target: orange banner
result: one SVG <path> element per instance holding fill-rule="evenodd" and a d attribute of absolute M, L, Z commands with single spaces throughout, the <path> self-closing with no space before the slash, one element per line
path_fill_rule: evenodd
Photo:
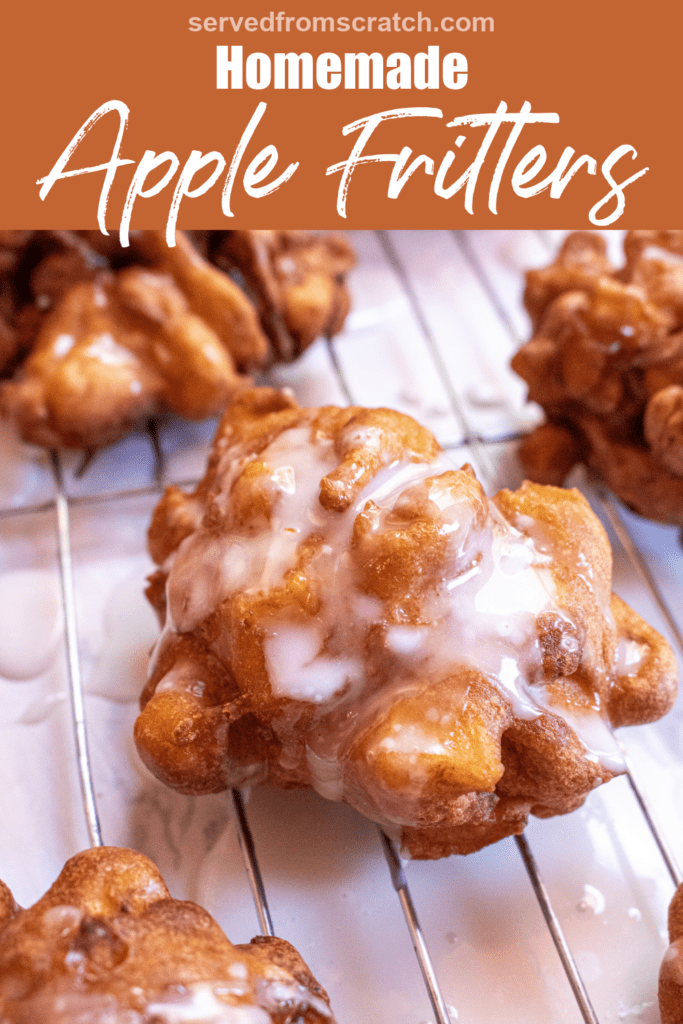
<path fill-rule="evenodd" d="M 132 227 L 212 227 L 671 227 L 681 220 L 678 53 L 683 19 L 681 6 L 657 1 L 644 6 L 577 0 L 566 6 L 533 0 L 517 5 L 497 0 L 469 0 L 468 5 L 420 0 L 413 6 L 339 0 L 324 13 L 310 0 L 227 4 L 214 0 L 181 0 L 163 5 L 127 0 L 106 7 L 79 0 L 59 4 L 15 4 L 5 13 L 3 161 L 0 224 L 6 227 L 102 227 L 125 234 Z"/>

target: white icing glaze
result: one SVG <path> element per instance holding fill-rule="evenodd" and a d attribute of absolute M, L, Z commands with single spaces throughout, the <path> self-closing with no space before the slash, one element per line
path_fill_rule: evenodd
<path fill-rule="evenodd" d="M 389 626 L 386 631 L 386 641 L 389 648 L 392 652 L 398 655 L 410 655 L 418 651 L 425 641 L 428 635 L 426 627 L 404 626 Z"/>
<path fill-rule="evenodd" d="M 280 1011 L 285 1007 L 290 1010 L 307 1004 L 326 1017 L 330 1017 L 330 1011 L 324 1002 L 300 984 L 284 980 L 279 969 L 274 969 L 255 981 L 255 994 L 248 980 L 247 966 L 236 961 L 229 969 L 230 976 L 241 979 L 232 984 L 200 982 L 188 987 L 185 993 L 151 1003 L 146 1008 L 143 1019 L 166 1024 L 271 1024 L 271 1014 Z"/>
<path fill-rule="evenodd" d="M 94 336 L 85 349 L 86 354 L 105 365 L 114 366 L 134 366 L 137 362 L 136 358 L 130 350 L 118 344 L 113 335 L 108 332 L 103 332 Z"/>
<path fill-rule="evenodd" d="M 306 755 L 307 762 L 311 775 L 313 788 L 324 798 L 335 801 L 341 801 L 344 789 L 342 768 L 338 757 L 321 757 L 307 746 Z"/>
<path fill-rule="evenodd" d="M 289 1007 L 296 1006 L 304 1002 L 324 1016 L 329 1017 L 330 1011 L 324 1001 L 313 994 L 303 986 L 295 982 L 288 982 L 276 977 L 270 977 L 266 980 L 258 980 L 256 985 L 259 1001 L 269 1009 L 275 1011 L 283 1005 Z"/>
<path fill-rule="evenodd" d="M 54 906 L 48 909 L 43 916 L 43 925 L 49 929 L 57 932 L 60 937 L 64 938 L 79 927 L 83 916 L 82 911 L 78 908 L 72 905 L 63 904 Z"/>
<path fill-rule="evenodd" d="M 621 638 L 617 645 L 614 668 L 618 676 L 636 676 L 638 673 L 649 651 L 648 646 L 633 639 L 627 638 Z"/>
<path fill-rule="evenodd" d="M 218 986 L 208 983 L 197 983 L 189 988 L 187 994 L 172 1001 L 158 1001 L 147 1006 L 144 1019 L 157 1021 L 164 1024 L 271 1024 L 271 1015 L 259 1006 L 230 1004 L 217 997 L 216 992 Z M 228 999 L 234 1000 L 236 993 L 229 991 L 225 985 L 220 987 Z"/>
<path fill-rule="evenodd" d="M 666 966 L 666 977 L 679 986 L 683 987 L 683 939 L 678 939 L 669 946 L 664 955 L 663 962 Z"/>
<path fill-rule="evenodd" d="M 266 640 L 264 646 L 273 695 L 321 703 L 331 698 L 348 684 L 358 683 L 362 678 L 362 665 L 360 661 L 350 658 L 330 658 L 321 651 L 326 635 L 318 623 L 309 626 L 278 626 Z"/>
<path fill-rule="evenodd" d="M 149 651 L 158 633 L 158 623 L 152 609 L 142 593 L 141 581 L 147 566 L 146 560 L 139 568 L 114 584 L 109 592 L 104 610 L 103 622 L 106 638 L 99 660 L 86 681 L 86 692 L 120 703 L 137 701 L 144 683 Z"/>
<path fill-rule="evenodd" d="M 62 636 L 63 623 L 58 582 L 52 574 L 36 570 L 22 570 L 3 574 L 0 578 L 0 619 L 2 626 L 0 633 L 0 674 L 11 680 L 25 680 L 37 677 L 48 669 L 56 656 Z"/>
<path fill-rule="evenodd" d="M 617 747 L 598 710 L 567 711 L 547 705 L 536 616 L 548 611 L 567 621 L 569 615 L 558 606 L 551 557 L 542 526 L 529 516 L 518 516 L 516 529 L 482 496 L 484 514 L 478 514 L 466 489 L 453 489 L 446 474 L 457 468 L 443 452 L 431 462 L 395 461 L 380 470 L 345 512 L 328 512 L 319 502 L 320 479 L 339 465 L 331 441 L 310 438 L 310 424 L 283 431 L 257 458 L 265 468 L 257 480 L 270 503 L 270 520 L 220 532 L 200 528 L 185 539 L 167 565 L 169 618 L 157 646 L 157 656 L 175 632 L 193 631 L 224 600 L 237 591 L 254 593 L 279 586 L 298 558 L 302 542 L 315 537 L 316 548 L 305 570 L 319 594 L 317 615 L 302 615 L 290 604 L 283 613 L 258 621 L 273 695 L 319 706 L 317 725 L 307 738 L 306 755 L 314 786 L 322 795 L 338 800 L 345 790 L 338 757 L 358 728 L 386 713 L 398 696 L 407 698 L 465 665 L 486 677 L 508 699 L 516 717 L 531 720 L 548 710 L 564 716 L 586 748 L 586 757 L 612 771 L 622 768 Z M 420 593 L 420 623 L 403 625 L 394 620 L 377 593 L 365 593 L 350 541 L 357 517 L 363 513 L 370 538 L 407 525 L 401 510 L 417 497 L 424 502 L 425 488 L 415 488 L 428 480 L 426 495 L 433 504 L 447 549 L 442 578 Z M 442 734 L 415 726 L 404 726 L 401 737 L 384 739 L 384 750 L 392 749 L 414 759 L 417 788 L 430 755 L 444 755 L 443 737 L 449 727 L 443 722 Z M 222 486 L 214 504 L 229 519 L 240 476 L 253 459 L 227 447 L 217 469 Z M 373 427 L 344 435 L 345 445 L 377 444 Z M 178 666 L 158 685 L 159 690 L 182 687 L 187 667 Z M 368 643 L 381 644 L 380 668 L 368 676 Z M 291 734 L 294 711 L 273 722 L 276 733 Z M 298 755 L 285 749 L 279 759 L 283 769 L 295 769 Z M 562 641 L 567 651 L 577 651 L 579 640 L 569 633 Z M 592 590 L 593 570 L 585 558 L 581 567 Z M 362 710 L 354 701 L 364 691 Z"/>
<path fill-rule="evenodd" d="M 165 676 L 157 688 L 157 693 L 169 692 L 188 693 L 201 698 L 205 688 L 205 684 L 198 675 L 195 663 L 187 657 L 176 662 L 171 670 Z"/>
<path fill-rule="evenodd" d="M 485 584 L 480 587 L 476 595 L 474 605 L 478 613 L 498 615 L 505 619 L 501 624 L 503 634 L 513 627 L 511 621 L 518 613 L 535 615 L 552 606 L 555 588 L 551 577 L 547 572 L 509 554 L 510 542 L 509 538 L 494 537 L 493 563 L 492 572 Z M 524 555 L 531 555 L 527 548 L 522 548 Z"/>
<path fill-rule="evenodd" d="M 480 381 L 468 387 L 466 391 L 466 396 L 469 402 L 473 405 L 484 408 L 497 408 L 502 406 L 506 403 L 506 398 L 499 388 L 489 381 Z"/>
<path fill-rule="evenodd" d="M 216 604 L 238 589 L 260 590 L 276 584 L 294 563 L 299 543 L 324 521 L 323 510 L 315 510 L 320 478 L 334 467 L 335 459 L 328 444 L 311 449 L 308 428 L 296 428 L 281 435 L 267 448 L 267 461 L 273 472 L 262 481 L 266 492 L 277 499 L 274 520 L 269 529 L 255 536 L 232 535 L 228 538 L 197 532 L 185 539 L 175 554 L 168 592 L 170 621 L 178 632 L 186 632 L 195 628 L 212 611 Z M 251 459 L 246 459 L 222 470 L 229 475 L 225 489 Z M 311 450 L 314 454 L 315 466 L 311 466 Z"/>
<path fill-rule="evenodd" d="M 617 774 L 624 771 L 624 761 L 616 737 L 597 709 L 592 707 L 576 708 L 564 706 L 560 709 L 550 706 L 550 710 L 561 715 L 585 747 L 587 760 L 600 765 L 609 771 Z"/>
<path fill-rule="evenodd" d="M 61 333 L 54 338 L 52 345 L 54 355 L 59 358 L 62 358 L 67 355 L 74 345 L 75 339 L 72 335 Z"/>
<path fill-rule="evenodd" d="M 602 914 L 606 907 L 606 899 L 602 892 L 592 885 L 584 883 L 584 894 L 578 904 L 578 909 L 582 911 L 588 911 L 597 916 Z"/>

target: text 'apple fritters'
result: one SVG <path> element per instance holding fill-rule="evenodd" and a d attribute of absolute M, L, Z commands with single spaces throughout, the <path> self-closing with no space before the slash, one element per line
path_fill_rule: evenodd
<path fill-rule="evenodd" d="M 553 265 L 528 272 L 525 301 L 533 322 L 534 336 L 514 357 L 511 365 L 529 386 L 529 398 L 543 406 L 548 419 L 521 443 L 520 454 L 526 473 L 537 482 L 559 484 L 577 461 L 590 465 L 629 507 L 650 518 L 683 526 L 683 231 L 631 231 L 625 236 L 625 265 L 618 271 L 607 258 L 604 238 L 584 231 L 567 237 Z"/>
<path fill-rule="evenodd" d="M 160 568 L 151 578 L 148 595 L 163 624 L 135 732 L 141 758 L 162 781 L 185 793 L 205 793 L 265 780 L 284 787 L 311 786 L 328 798 L 347 801 L 400 839 L 414 858 L 468 852 L 522 829 L 530 812 L 545 817 L 577 808 L 593 787 L 624 770 L 609 726 L 649 722 L 667 712 L 676 694 L 676 666 L 667 643 L 611 592 L 611 550 L 602 528 L 579 492 L 528 484 L 488 499 L 468 466 L 457 470 L 429 432 L 408 417 L 386 409 L 339 408 L 301 409 L 287 393 L 262 388 L 239 393 L 220 424 L 204 479 L 190 496 L 171 486 L 156 509 L 149 533 L 150 552 Z"/>
<path fill-rule="evenodd" d="M 23 438 L 43 445 L 95 448 L 117 439 L 134 425 L 169 410 L 195 420 L 219 413 L 248 373 L 275 359 L 293 359 L 321 333 L 332 334 L 341 328 L 350 301 L 343 280 L 354 259 L 344 238 L 293 231 L 220 231 L 176 234 L 176 246 L 169 248 L 162 232 L 132 232 L 130 248 L 96 232 L 44 231 L 0 231 L 0 373 L 10 378 L 0 386 L 0 408 Z"/>
<path fill-rule="evenodd" d="M 257 938 L 248 944 L 234 946 L 208 913 L 194 903 L 172 899 L 157 869 L 146 857 L 130 850 L 103 847 L 86 851 L 69 860 L 55 883 L 35 905 L 25 911 L 15 907 L 8 890 L 0 885 L 0 1015 L 3 1024 L 232 1024 L 334 1024 L 326 995 L 294 948 L 279 938 Z"/>

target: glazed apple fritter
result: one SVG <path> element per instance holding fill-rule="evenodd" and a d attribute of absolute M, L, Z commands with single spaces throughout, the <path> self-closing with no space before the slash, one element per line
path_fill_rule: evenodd
<path fill-rule="evenodd" d="M 155 865 L 144 856 L 131 850 L 103 847 L 85 851 L 70 859 L 49 891 L 26 911 L 15 906 L 8 889 L 0 884 L 0 1019 L 6 1024 L 156 1024 L 178 1022 L 224 1024 L 334 1024 L 327 996 L 294 948 L 282 939 L 259 937 L 244 945 L 233 945 L 210 915 L 196 904 L 172 899 Z"/>
<path fill-rule="evenodd" d="M 354 259 L 344 238 L 293 231 L 219 231 L 177 235 L 175 248 L 169 248 L 161 231 L 132 232 L 130 248 L 124 249 L 115 240 L 95 232 L 45 231 L 32 232 L 0 231 L 0 373 L 8 379 L 0 385 L 0 409 L 23 439 L 52 447 L 96 448 L 116 440 L 137 424 L 169 410 L 195 420 L 220 413 L 236 388 L 244 385 L 249 373 L 276 359 L 294 359 L 320 334 L 339 331 L 350 303 L 343 280 Z"/>
<path fill-rule="evenodd" d="M 540 483 L 560 484 L 577 461 L 587 463 L 630 508 L 650 518 L 683 526 L 683 231 L 630 231 L 625 238 L 625 265 L 617 270 L 608 259 L 603 237 L 583 231 L 567 237 L 553 265 L 528 272 L 524 300 L 533 322 L 533 338 L 513 357 L 512 366 L 529 385 L 529 398 L 543 406 L 547 420 L 522 442 L 520 454 L 526 474 Z"/>

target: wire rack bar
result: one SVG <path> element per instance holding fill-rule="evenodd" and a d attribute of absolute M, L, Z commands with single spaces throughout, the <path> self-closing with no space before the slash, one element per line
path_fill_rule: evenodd
<path fill-rule="evenodd" d="M 69 495 L 69 507 L 86 507 L 149 496 L 158 495 L 160 488 L 159 482 L 142 486 L 99 491 L 82 495 Z M 0 507 L 0 522 L 33 514 L 43 514 L 53 511 L 55 507 L 55 498 L 50 498 L 42 502 L 13 506 Z M 522 431 L 512 431 L 487 437 L 480 434 L 474 435 L 476 442 L 482 446 L 486 446 L 509 443 L 520 440 L 527 435 Z M 344 381 L 343 372 L 340 368 L 334 346 L 329 344 L 330 357 L 345 398 L 351 403 L 348 388 Z M 170 481 L 171 485 L 183 490 L 195 489 L 199 482 L 199 477 L 189 477 Z M 470 445 L 472 441 L 471 437 L 455 441 L 442 443 L 442 447 L 447 451 L 461 449 Z"/>
<path fill-rule="evenodd" d="M 236 820 L 238 839 L 259 923 L 261 934 L 273 937 L 274 931 L 263 880 L 252 834 L 241 793 L 238 789 L 231 789 L 231 798 Z M 152 447 L 154 459 L 153 477 L 155 482 L 151 487 L 152 493 L 162 490 L 166 481 L 166 465 L 159 430 L 159 422 L 155 419 L 150 419 L 147 424 L 146 433 Z"/>
<path fill-rule="evenodd" d="M 380 837 L 394 887 L 397 893 L 426 988 L 437 1019 L 437 1024 L 452 1024 L 420 926 L 397 849 L 390 839 L 379 829 Z M 336 374 L 339 386 L 348 404 L 355 405 L 353 395 L 340 364 L 333 339 L 328 337 L 327 344 L 331 362 Z M 380 236 L 385 233 L 379 232 Z"/>
<path fill-rule="evenodd" d="M 251 890 L 260 925 L 261 934 L 268 936 L 274 936 L 274 931 L 272 921 L 256 851 L 240 791 L 234 788 L 231 792 L 232 801 L 238 827 L 238 837 Z"/>
<path fill-rule="evenodd" d="M 338 358 L 332 337 L 328 336 L 326 339 L 327 349 L 339 386 L 348 405 L 354 405 L 351 390 Z"/>
<path fill-rule="evenodd" d="M 683 637 L 671 610 L 639 549 L 635 543 L 612 497 L 598 484 L 594 484 L 592 490 L 640 579 L 649 590 L 679 650 L 683 656 Z M 669 845 L 655 819 L 649 803 L 635 777 L 627 751 L 621 739 L 615 735 L 626 767 L 629 784 L 675 886 L 681 884 L 683 876 Z"/>
<path fill-rule="evenodd" d="M 163 456 L 157 435 L 150 434 L 155 453 L 155 484 L 66 498 L 59 454 L 52 451 L 50 460 L 55 490 L 54 499 L 32 505 L 0 509 L 0 520 L 23 514 L 55 511 L 71 705 L 80 783 L 88 831 L 92 846 L 103 845 L 92 777 L 85 722 L 80 668 L 69 523 L 69 506 L 91 505 L 157 493 L 164 478 Z M 379 238 L 386 257 L 401 283 L 431 354 L 464 436 L 462 441 L 447 446 L 454 449 L 469 445 L 485 479 L 491 480 L 491 461 L 486 445 L 515 438 L 517 433 L 486 439 L 472 430 L 406 271 L 390 238 L 385 232 L 378 232 Z M 438 1024 L 451 1024 L 448 1008 L 443 1000 L 410 894 L 398 852 L 393 843 L 382 834 L 382 844 L 394 887 L 397 892 Z M 585 1023 L 597 1024 L 597 1019 L 542 880 L 528 842 L 524 836 L 515 837 L 518 848 Z M 259 865 L 241 794 L 236 789 L 231 793 L 238 829 L 238 836 L 262 933 L 272 936 L 273 928 Z M 611 501 L 602 493 L 599 498 L 632 564 L 652 594 L 683 654 L 683 636 L 628 529 Z M 518 341 L 512 323 L 467 238 L 461 239 L 456 232 L 456 239 L 488 298 L 514 340 Z M 652 818 L 647 801 L 634 780 L 622 745 L 633 792 L 674 882 L 681 882 L 680 871 Z M 353 405 L 351 392 L 337 356 L 333 342 L 328 338 L 328 351 L 342 392 L 349 403 Z M 191 479 L 178 482 L 179 487 L 192 487 L 198 481 Z"/>
<path fill-rule="evenodd" d="M 82 682 L 78 652 L 78 636 L 70 536 L 69 503 L 66 497 L 59 453 L 54 450 L 49 454 L 55 489 L 54 500 L 46 503 L 45 509 L 54 508 L 56 512 L 61 591 L 64 612 L 69 681 L 69 691 L 79 776 L 84 812 L 91 846 L 102 846 L 103 842 L 95 795 L 85 719 Z M 239 842 L 262 934 L 272 936 L 274 932 L 264 886 L 251 831 L 240 792 L 232 789 L 231 794 L 237 825 Z M 146 487 L 95 496 L 101 500 L 157 493 L 165 478 L 165 466 L 156 423 L 149 423 L 147 431 L 155 455 L 154 470 L 155 483 Z"/>
<path fill-rule="evenodd" d="M 154 419 L 150 419 L 147 424 L 146 433 L 151 445 L 154 459 L 154 467 L 153 471 L 154 479 L 158 489 L 163 488 L 165 481 L 165 461 L 160 441 L 159 426 L 158 420 Z"/>
<path fill-rule="evenodd" d="M 158 495 L 161 486 L 157 483 L 137 487 L 98 492 L 85 495 L 73 495 L 69 497 L 69 506 L 74 507 L 83 507 L 154 495 Z M 48 512 L 55 508 L 55 500 L 51 498 L 44 502 L 10 507 L 0 508 L 0 521 L 29 514 L 38 514 Z M 189 489 L 195 487 L 199 482 L 197 477 L 181 479 L 173 482 L 179 489 Z"/>
<path fill-rule="evenodd" d="M 514 324 L 491 282 L 484 266 L 470 243 L 468 231 L 456 230 L 453 235 L 472 271 L 476 277 L 490 304 L 513 341 L 518 346 L 521 342 Z"/>
<path fill-rule="evenodd" d="M 54 479 L 58 545 L 58 559 L 60 571 L 60 582 L 64 614 L 70 702 L 75 740 L 77 761 L 85 818 L 91 846 L 95 847 L 103 844 L 94 788 L 85 721 L 82 684 L 78 651 L 78 639 L 70 535 L 69 507 L 64 489 L 60 459 L 57 451 L 51 451 L 51 463 Z"/>
<path fill-rule="evenodd" d="M 438 374 L 450 397 L 452 409 L 458 420 L 477 464 L 486 490 L 491 491 L 493 484 L 493 474 L 489 457 L 482 458 L 484 449 L 470 426 L 468 417 L 450 379 L 445 365 L 432 338 L 429 327 L 418 297 L 413 290 L 407 273 L 389 238 L 382 231 L 383 245 L 392 265 L 409 295 L 414 314 L 427 341 Z M 580 1010 L 587 1024 L 599 1024 L 589 1000 L 585 986 L 572 955 L 570 949 L 541 878 L 527 838 L 517 837 L 517 844 L 542 912 Z M 503 318 L 507 327 L 512 328 L 509 319 Z M 469 245 L 465 251 L 466 255 L 471 254 Z"/>
<path fill-rule="evenodd" d="M 453 385 L 442 357 L 409 277 L 388 233 L 384 231 L 378 231 L 377 234 L 384 253 L 399 281 L 409 301 L 411 309 L 428 349 L 447 396 L 451 410 L 462 432 L 465 443 L 472 449 L 480 465 L 487 466 L 491 470 L 489 459 L 482 445 L 478 434 L 472 430 Z"/>
<path fill-rule="evenodd" d="M 649 590 L 679 650 L 683 656 L 683 636 L 676 620 L 645 560 L 617 508 L 615 501 L 599 484 L 593 484 L 593 490 L 605 514 L 634 568 L 638 575 Z"/>
<path fill-rule="evenodd" d="M 621 739 L 615 733 L 615 737 L 627 770 L 627 777 L 631 789 L 649 828 L 673 882 L 676 887 L 683 882 L 683 876 L 669 845 L 655 821 L 649 802 L 635 779 L 627 751 Z"/>
<path fill-rule="evenodd" d="M 674 640 L 683 656 L 683 635 L 644 558 L 618 511 L 614 500 L 600 484 L 594 482 L 593 491 L 636 572 L 650 592 L 667 624 Z M 640 809 L 674 883 L 678 885 L 683 878 L 668 844 L 654 818 L 644 794 L 633 773 L 623 742 L 616 736 L 626 767 L 628 780 Z M 491 301 L 495 290 L 480 264 L 468 240 L 460 238 L 461 233 L 457 233 L 462 250 L 484 291 Z M 496 296 L 493 306 L 515 345 L 520 343 L 512 322 Z M 539 232 L 545 247 L 552 250 L 552 241 L 546 232 Z M 468 420 L 463 410 L 463 420 Z"/>
<path fill-rule="evenodd" d="M 600 1024 L 592 1006 L 586 989 L 558 920 L 556 916 L 533 854 L 527 840 L 523 834 L 515 837 L 516 843 L 547 925 L 581 1013 L 586 1024 Z"/>
<path fill-rule="evenodd" d="M 379 832 L 385 857 L 388 865 L 393 886 L 398 896 L 411 937 L 414 949 L 438 1024 L 453 1024 L 437 980 L 435 971 L 424 938 L 410 893 L 400 857 L 395 845 L 380 828 Z"/>

